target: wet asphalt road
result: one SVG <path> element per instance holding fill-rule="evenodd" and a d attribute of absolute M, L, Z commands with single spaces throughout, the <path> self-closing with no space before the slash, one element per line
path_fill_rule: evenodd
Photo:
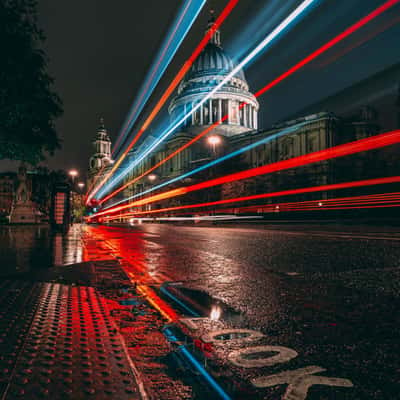
<path fill-rule="evenodd" d="M 160 283 L 167 280 L 184 282 L 187 286 L 205 291 L 244 314 L 243 327 L 260 330 L 269 337 L 269 344 L 290 347 L 300 355 L 272 373 L 315 365 L 326 369 L 325 376 L 349 378 L 355 386 L 351 389 L 336 389 L 323 386 L 313 386 L 307 399 L 398 399 L 400 370 L 399 351 L 400 235 L 398 228 L 330 225 L 213 226 L 192 226 L 152 225 L 148 224 L 129 228 L 107 227 L 89 227 L 87 234 L 107 242 L 125 258 L 143 265 L 151 282 Z"/>
<path fill-rule="evenodd" d="M 241 327 L 260 330 L 267 336 L 269 345 L 289 347 L 298 353 L 297 358 L 271 369 L 272 374 L 314 365 L 325 369 L 324 376 L 347 378 L 354 384 L 353 388 L 336 388 L 320 385 L 310 388 L 307 399 L 398 399 L 400 375 L 399 305 L 400 281 L 400 233 L 398 227 L 387 227 L 303 224 L 216 226 L 183 226 L 146 224 L 133 227 L 113 227 L 95 226 L 77 227 L 64 237 L 50 237 L 47 231 L 31 231 L 27 228 L 2 231 L 1 258 L 9 261 L 15 259 L 27 269 L 27 261 L 37 260 L 39 252 L 51 264 L 80 262 L 89 259 L 107 259 L 116 257 L 138 267 L 143 283 L 156 285 L 168 281 L 179 281 L 192 288 L 202 290 L 228 304 L 242 314 Z M 30 268 L 37 268 L 36 261 Z"/>

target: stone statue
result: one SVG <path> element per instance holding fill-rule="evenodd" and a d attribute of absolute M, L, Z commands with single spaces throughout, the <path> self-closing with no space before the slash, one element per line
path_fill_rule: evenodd
<path fill-rule="evenodd" d="M 21 163 L 18 172 L 18 187 L 15 196 L 14 204 L 10 216 L 10 223 L 28 223 L 30 224 L 38 222 L 38 217 L 33 203 L 31 200 L 31 193 L 29 189 L 27 178 L 27 169 L 24 163 Z"/>
<path fill-rule="evenodd" d="M 24 164 L 20 164 L 22 165 L 19 167 L 18 176 L 18 187 L 16 193 L 16 202 L 19 203 L 25 203 L 29 201 L 30 199 L 29 192 L 27 184 L 27 170 Z"/>

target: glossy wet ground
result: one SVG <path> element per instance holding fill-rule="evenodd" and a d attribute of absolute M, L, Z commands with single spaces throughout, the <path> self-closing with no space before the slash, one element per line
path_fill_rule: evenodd
<path fill-rule="evenodd" d="M 66 236 L 58 239 L 58 250 L 53 247 L 57 242 L 54 237 L 47 236 L 51 257 L 58 253 L 61 263 L 83 260 L 119 259 L 123 263 L 132 266 L 130 273 L 134 279 L 149 285 L 158 285 L 166 281 L 181 281 L 192 288 L 202 290 L 226 303 L 244 316 L 243 325 L 249 328 L 260 330 L 269 337 L 271 345 L 287 346 L 299 354 L 295 360 L 272 371 L 289 370 L 314 365 L 324 368 L 327 376 L 347 378 L 353 382 L 355 388 L 343 390 L 316 385 L 309 393 L 309 399 L 332 398 L 351 399 L 396 399 L 398 392 L 399 351 L 398 330 L 400 236 L 396 227 L 303 225 L 199 227 L 195 226 L 146 225 L 134 227 L 76 227 Z M 36 250 L 31 253 L 25 248 L 25 259 L 31 259 Z M 39 237 L 35 243 L 43 243 L 43 238 Z M 14 241 L 14 249 L 18 249 L 18 242 Z"/>

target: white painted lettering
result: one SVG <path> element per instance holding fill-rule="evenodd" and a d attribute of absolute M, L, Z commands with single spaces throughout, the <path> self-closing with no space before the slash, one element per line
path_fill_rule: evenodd
<path fill-rule="evenodd" d="M 298 353 L 290 348 L 278 346 L 254 346 L 256 347 L 247 348 L 233 351 L 228 355 L 228 359 L 235 365 L 239 367 L 250 368 L 270 366 L 286 362 L 296 357 L 297 357 Z M 268 354 L 268 355 L 261 358 L 254 357 L 258 354 L 262 354 L 264 353 L 278 353 L 272 355 Z"/>
<path fill-rule="evenodd" d="M 224 329 L 222 330 L 218 330 L 210 332 L 202 336 L 202 340 L 207 343 L 211 342 L 214 343 L 226 343 L 227 341 L 232 342 L 248 342 L 257 340 L 265 336 L 262 333 L 257 331 L 244 329 Z"/>
<path fill-rule="evenodd" d="M 285 371 L 277 374 L 264 377 L 255 378 L 251 381 L 253 385 L 259 388 L 263 388 L 268 387 L 285 384 L 289 384 L 282 400 L 302 400 L 306 399 L 309 388 L 314 385 L 322 385 L 342 387 L 353 387 L 351 380 L 340 378 L 333 378 L 313 375 L 313 374 L 326 371 L 324 368 L 317 366 L 307 366 L 309 367 L 302 368 L 292 371 Z"/>

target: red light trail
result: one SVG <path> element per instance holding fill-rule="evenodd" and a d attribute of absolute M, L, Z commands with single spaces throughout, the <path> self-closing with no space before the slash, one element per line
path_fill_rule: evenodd
<path fill-rule="evenodd" d="M 226 209 L 218 209 L 216 216 L 229 213 L 237 215 L 237 214 L 249 212 L 255 212 L 259 214 L 270 213 L 300 211 L 331 210 L 358 208 L 369 208 L 400 207 L 400 192 L 375 195 L 354 196 L 328 199 L 323 199 L 299 202 L 274 203 L 241 207 L 237 207 Z M 140 219 L 139 215 L 151 213 L 150 212 L 136 213 L 131 212 L 112 216 L 108 216 L 104 217 L 105 222 L 117 219 L 125 219 L 133 217 Z M 196 211 L 196 214 L 209 214 L 205 211 L 200 212 Z M 179 213 L 173 215 L 184 215 L 188 213 Z"/>
<path fill-rule="evenodd" d="M 119 218 L 125 216 L 132 216 L 145 215 L 182 210 L 207 207 L 216 206 L 247 201 L 293 195 L 319 192 L 324 191 L 340 190 L 345 189 L 378 185 L 400 183 L 400 176 L 395 176 L 389 177 L 371 179 L 340 183 L 293 189 L 267 193 L 245 196 L 234 198 L 188 205 L 176 206 L 153 210 L 128 212 L 129 213 L 116 215 L 115 218 Z M 263 206 L 246 206 L 252 208 L 256 207 L 258 208 Z M 114 216 L 105 218 L 114 218 Z"/>
<path fill-rule="evenodd" d="M 129 152 L 145 131 L 178 85 L 207 44 L 213 35 L 218 29 L 236 6 L 239 0 L 229 0 L 227 5 L 218 17 L 211 28 L 207 32 L 189 58 L 183 65 L 149 115 L 126 149 L 115 163 L 110 171 L 88 197 L 87 202 L 91 199 L 104 184 L 123 161 Z"/>
<path fill-rule="evenodd" d="M 319 210 L 321 211 L 343 209 L 362 208 L 373 208 L 396 207 L 400 207 L 400 192 L 386 194 L 349 197 L 316 200 L 300 202 L 276 203 L 257 205 L 253 206 L 229 208 L 230 209 L 221 209 L 215 210 L 219 213 L 214 215 L 217 217 L 226 214 L 232 214 L 236 215 L 242 213 L 255 212 L 259 214 L 298 211 L 312 211 Z M 111 221 L 117 219 L 127 219 L 133 217 L 140 218 L 137 213 L 125 213 L 117 215 L 104 217 L 104 221 Z M 208 214 L 206 211 L 198 212 L 196 210 L 196 215 L 203 214 Z M 187 213 L 178 213 L 173 215 L 187 215 Z M 155 221 L 159 218 L 154 217 Z"/>
<path fill-rule="evenodd" d="M 389 0 L 364 17 L 331 40 L 312 53 L 278 77 L 258 91 L 254 96 L 258 96 L 269 90 L 288 77 L 332 47 L 349 36 L 356 31 L 381 14 L 390 8 L 399 3 L 400 0 Z"/>
<path fill-rule="evenodd" d="M 367 35 L 359 39 L 342 50 L 338 54 L 334 54 L 333 56 L 326 60 L 319 63 L 316 67 L 321 68 L 325 67 L 330 64 L 336 61 L 358 47 L 369 41 L 395 25 L 400 22 L 400 16 L 396 16 L 378 27 Z"/>
<path fill-rule="evenodd" d="M 282 81 L 300 69 L 355 32 L 377 17 L 390 8 L 397 4 L 400 0 L 390 0 L 377 8 L 354 24 L 349 27 L 341 33 L 316 50 L 282 74 L 255 93 L 255 97 L 257 98 L 265 93 Z M 109 194 L 100 201 L 100 204 L 102 204 L 119 193 L 127 187 L 133 184 L 144 177 L 187 148 L 202 138 L 208 133 L 228 118 L 227 114 L 221 119 L 203 131 L 192 139 L 187 143 L 176 150 L 164 159 L 160 160 L 157 164 L 146 171 L 139 176 L 129 181 L 121 187 Z M 242 103 L 240 107 L 244 107 L 245 103 Z"/>
<path fill-rule="evenodd" d="M 179 148 L 163 159 L 161 160 L 152 167 L 137 177 L 128 182 L 122 186 L 99 201 L 100 204 L 102 204 L 129 186 L 141 179 L 145 176 L 152 172 L 179 153 L 189 147 L 194 143 L 206 135 L 211 131 L 218 125 L 220 124 L 228 118 L 228 114 L 220 120 L 216 122 Z"/>
<path fill-rule="evenodd" d="M 307 154 L 289 159 L 234 173 L 192 185 L 171 190 L 120 206 L 112 207 L 94 215 L 99 216 L 116 212 L 132 207 L 136 207 L 182 195 L 192 192 L 236 181 L 280 171 L 303 166 L 314 163 L 367 151 L 395 144 L 400 142 L 400 130 L 393 131 L 362 139 L 323 150 Z"/>

